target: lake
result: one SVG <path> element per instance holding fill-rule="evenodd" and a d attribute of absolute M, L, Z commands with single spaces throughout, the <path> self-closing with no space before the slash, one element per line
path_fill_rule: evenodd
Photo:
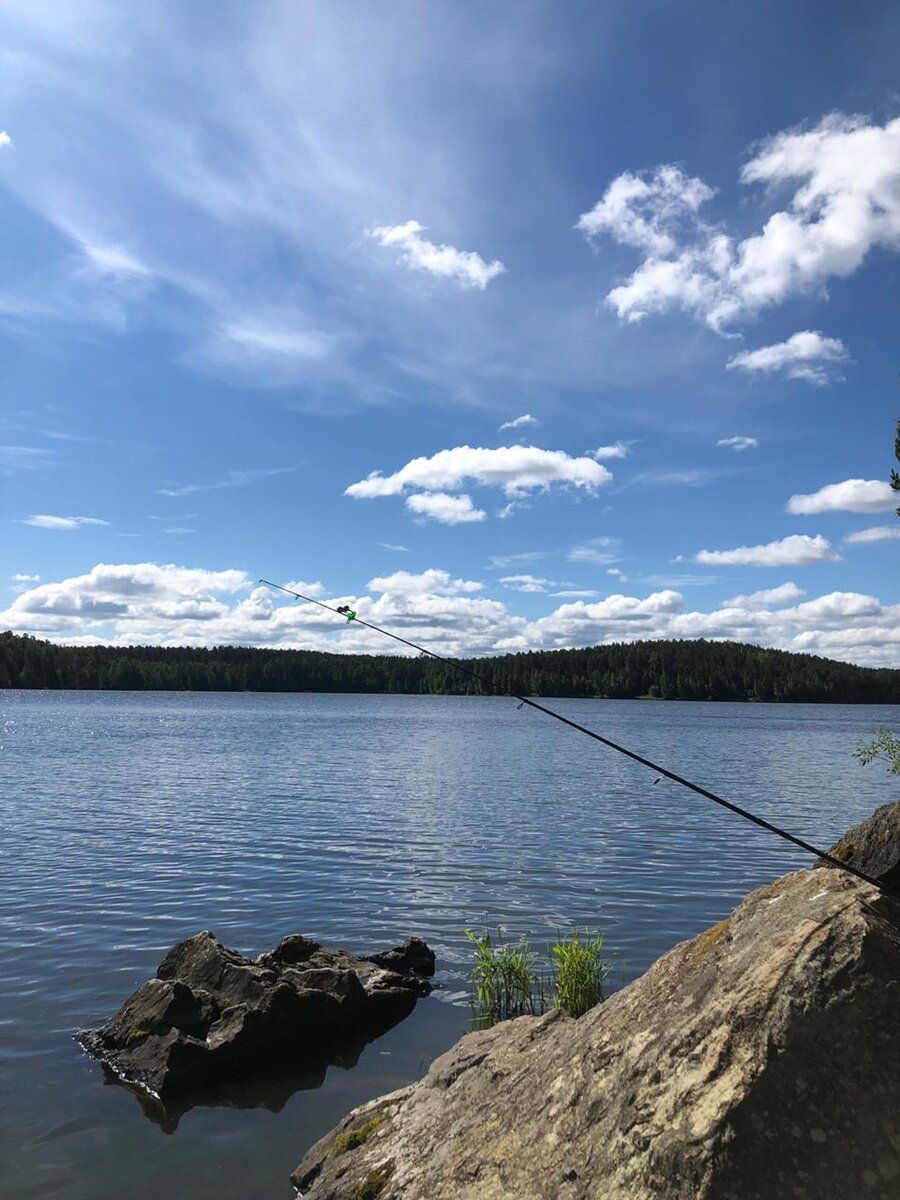
<path fill-rule="evenodd" d="M 672 945 L 725 916 L 748 890 L 810 861 L 802 852 L 582 736 L 504 698 L 333 695 L 11 692 L 0 693 L 2 851 L 0 895 L 0 1197 L 250 1200 L 293 1196 L 288 1176 L 309 1146 L 354 1105 L 416 1078 L 468 1028 L 466 926 L 501 925 L 513 935 L 528 932 L 539 947 L 574 924 L 603 930 L 616 986 L 633 978 Z M 170 944 L 201 929 L 212 929 L 228 946 L 255 955 L 294 931 L 351 949 L 384 948 L 416 933 L 438 953 L 438 989 L 408 1020 L 369 1046 L 353 1069 L 330 1068 L 321 1088 L 294 1090 L 297 1081 L 243 1091 L 219 1107 L 195 1107 L 167 1126 L 151 1119 L 130 1091 L 110 1083 L 72 1039 L 75 1029 L 102 1024 L 154 969 Z M 851 751 L 875 726 L 897 726 L 899 708 L 559 700 L 547 704 L 823 847 L 900 790 L 881 766 L 858 767 Z"/>

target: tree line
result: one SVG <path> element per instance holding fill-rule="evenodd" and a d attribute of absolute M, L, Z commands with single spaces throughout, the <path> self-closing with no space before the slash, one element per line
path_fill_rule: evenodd
<path fill-rule="evenodd" d="M 568 650 L 538 651 L 464 660 L 464 665 L 490 682 L 482 683 L 453 669 L 451 665 L 425 658 L 333 654 L 315 651 L 222 646 L 210 648 L 138 646 L 66 646 L 8 632 L 0 634 L 0 688 L 40 689 L 400 693 L 492 695 L 492 688 L 540 696 L 784 702 L 900 703 L 900 670 L 863 668 L 823 658 L 731 642 L 687 641 L 647 641 Z"/>

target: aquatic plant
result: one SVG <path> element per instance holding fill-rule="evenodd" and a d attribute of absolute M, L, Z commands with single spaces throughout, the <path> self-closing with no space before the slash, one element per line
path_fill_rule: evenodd
<path fill-rule="evenodd" d="M 474 946 L 474 961 L 470 976 L 474 991 L 475 1007 L 479 1023 L 492 1023 L 525 1014 L 540 1015 L 546 1008 L 543 979 L 536 970 L 537 956 L 524 936 L 514 943 L 502 941 L 503 929 L 498 926 L 496 943 L 486 929 L 481 936 L 467 929 L 462 931 Z"/>
<path fill-rule="evenodd" d="M 610 965 L 601 958 L 603 935 L 597 931 L 584 930 L 582 936 L 576 927 L 568 937 L 561 938 L 550 947 L 549 954 L 555 968 L 554 989 L 554 1004 L 574 1017 L 579 1017 L 602 1000 L 602 985 L 610 971 Z"/>

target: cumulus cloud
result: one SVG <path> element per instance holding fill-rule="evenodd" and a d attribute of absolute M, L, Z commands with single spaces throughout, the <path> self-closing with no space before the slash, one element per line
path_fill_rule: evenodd
<path fill-rule="evenodd" d="M 740 173 L 741 183 L 769 187 L 790 184 L 795 188 L 787 205 L 769 216 L 760 231 L 740 240 L 701 217 L 700 210 L 715 194 L 702 180 L 687 175 L 677 166 L 667 165 L 641 176 L 627 172 L 613 181 L 595 207 L 579 219 L 578 226 L 590 239 L 603 234 L 642 252 L 643 261 L 628 279 L 605 297 L 623 320 L 638 321 L 650 314 L 681 308 L 718 331 L 792 297 L 822 290 L 829 279 L 850 276 L 874 248 L 896 250 L 900 244 L 900 117 L 879 126 L 867 118 L 834 113 L 811 128 L 783 130 L 760 145 Z"/>
<path fill-rule="evenodd" d="M 751 373 L 763 372 L 770 373 L 783 372 L 790 378 L 805 380 L 817 386 L 824 386 L 839 377 L 834 370 L 835 364 L 846 361 L 849 356 L 847 348 L 840 339 L 826 337 L 819 331 L 802 331 L 795 334 L 783 342 L 739 353 L 726 363 L 727 369 L 738 369 Z"/>
<path fill-rule="evenodd" d="M 372 578 L 366 585 L 367 589 L 377 592 L 407 595 L 433 595 L 450 596 L 480 591 L 484 587 L 481 582 L 458 578 L 454 580 L 447 571 L 432 568 L 417 574 L 401 571 L 396 572 L 389 576 Z"/>
<path fill-rule="evenodd" d="M 398 471 L 386 476 L 379 471 L 372 472 L 368 477 L 346 488 L 344 494 L 360 500 L 402 494 L 406 489 L 418 487 L 429 491 L 456 490 L 468 481 L 484 486 L 501 488 L 509 498 L 515 499 L 530 491 L 548 488 L 553 482 L 571 486 L 590 492 L 612 480 L 611 472 L 588 457 L 571 457 L 563 451 L 544 450 L 533 446 L 516 446 L 489 448 L 460 446 L 438 452 L 432 456 L 413 459 Z"/>
<path fill-rule="evenodd" d="M 411 495 L 406 498 L 406 507 L 413 515 L 448 525 L 479 522 L 486 518 L 486 512 L 475 507 L 470 497 L 464 494 L 456 496 L 443 492 L 426 492 Z"/>
<path fill-rule="evenodd" d="M 319 598 L 323 596 L 326 590 L 320 581 L 308 582 L 301 580 L 290 580 L 285 582 L 281 585 L 289 590 L 297 592 L 312 598 Z"/>
<path fill-rule="evenodd" d="M 109 522 L 98 518 L 78 516 L 60 516 L 45 514 L 37 514 L 25 517 L 21 523 L 38 528 L 58 530 L 71 530 L 86 526 L 108 526 Z"/>
<path fill-rule="evenodd" d="M 499 433 L 506 430 L 528 427 L 536 427 L 540 425 L 540 421 L 530 414 L 524 414 L 501 424 L 498 428 Z"/>
<path fill-rule="evenodd" d="M 848 535 L 843 539 L 846 544 L 862 544 L 892 539 L 900 538 L 900 526 L 893 526 L 885 525 L 872 527 L 854 532 Z"/>
<path fill-rule="evenodd" d="M 723 602 L 723 607 L 728 608 L 760 609 L 782 607 L 793 602 L 806 593 L 791 581 L 784 584 L 770 589 L 764 589 L 748 594 L 735 596 Z"/>
<path fill-rule="evenodd" d="M 888 483 L 876 480 L 849 479 L 842 482 L 828 485 L 811 494 L 797 494 L 790 497 L 787 506 L 787 512 L 794 515 L 810 515 L 834 511 L 844 511 L 858 513 L 869 513 L 888 510 L 896 505 L 896 496 Z"/>
<path fill-rule="evenodd" d="M 759 567 L 802 565 L 818 562 L 838 560 L 838 556 L 833 550 L 828 540 L 821 536 L 793 535 L 765 544 L 715 551 L 701 550 L 695 557 L 696 562 L 709 565 L 745 565 Z"/>
<path fill-rule="evenodd" d="M 727 438 L 721 439 L 716 442 L 717 447 L 731 448 L 736 452 L 742 452 L 746 450 L 758 448 L 759 442 L 756 438 L 745 436 L 735 436 Z"/>
<path fill-rule="evenodd" d="M 563 603 L 532 622 L 512 613 L 503 603 L 471 594 L 481 586 L 434 568 L 417 575 L 402 572 L 368 581 L 369 594 L 331 598 L 330 603 L 351 603 L 362 619 L 395 631 L 439 653 L 462 656 L 522 649 L 557 648 L 665 638 L 735 640 L 817 654 L 871 666 L 894 665 L 900 645 L 900 605 L 884 605 L 874 596 L 838 591 L 786 608 L 790 584 L 727 601 L 711 611 L 688 610 L 680 593 L 666 588 L 645 596 L 611 595 L 591 603 Z M 373 632 L 309 605 L 300 605 L 264 587 L 253 586 L 245 571 L 215 571 L 150 563 L 100 564 L 86 574 L 27 589 L 0 614 L 0 627 L 66 642 L 102 642 L 117 644 L 206 645 L 241 644 L 369 653 L 397 653 L 395 646 Z"/>
<path fill-rule="evenodd" d="M 630 452 L 630 443 L 622 441 L 618 441 L 610 445 L 600 446 L 593 451 L 589 452 L 589 457 L 597 460 L 620 459 L 626 457 Z"/>
<path fill-rule="evenodd" d="M 459 250 L 452 246 L 443 244 L 438 245 L 421 236 L 427 228 L 414 219 L 396 226 L 380 226 L 367 231 L 368 236 L 374 238 L 384 247 L 397 247 L 401 252 L 401 258 L 409 267 L 426 271 L 438 277 L 453 279 L 466 287 L 484 290 L 492 279 L 505 272 L 506 268 L 498 259 L 488 263 L 476 252 Z"/>
<path fill-rule="evenodd" d="M 12 137 L 4 130 L 0 130 L 0 148 L 6 147 L 12 145 Z"/>

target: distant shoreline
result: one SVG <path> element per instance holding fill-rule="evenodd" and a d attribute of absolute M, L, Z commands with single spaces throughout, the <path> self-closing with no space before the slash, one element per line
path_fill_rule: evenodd
<path fill-rule="evenodd" d="M 900 669 L 861 667 L 824 658 L 735 642 L 681 641 L 644 641 L 610 644 L 588 648 L 535 651 L 460 660 L 460 670 L 452 662 L 420 657 L 333 654 L 319 651 L 241 647 L 67 646 L 7 632 L 0 634 L 0 689 L 44 690 L 374 694 L 401 695 L 515 695 L 563 698 L 785 703 L 900 704 Z"/>

